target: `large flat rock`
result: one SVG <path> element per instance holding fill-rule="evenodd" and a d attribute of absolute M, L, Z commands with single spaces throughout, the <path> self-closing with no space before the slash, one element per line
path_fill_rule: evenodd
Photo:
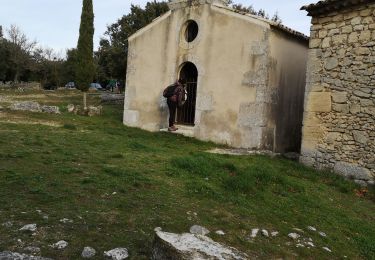
<path fill-rule="evenodd" d="M 154 242 L 152 256 L 152 260 L 164 260 L 166 259 L 173 260 L 238 260 L 249 259 L 247 255 L 233 248 L 221 244 L 214 241 L 208 237 L 200 235 L 187 233 L 181 234 L 177 234 L 159 231 L 157 231 Z"/>
<path fill-rule="evenodd" d="M 7 251 L 3 252 L 0 252 L 0 260 L 53 260 L 49 258 L 45 258 L 37 256 L 32 256 L 24 254 L 23 254 Z"/>

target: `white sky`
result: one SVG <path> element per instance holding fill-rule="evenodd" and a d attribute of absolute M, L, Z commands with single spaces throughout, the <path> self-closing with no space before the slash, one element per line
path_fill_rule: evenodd
<path fill-rule="evenodd" d="M 25 34 L 31 39 L 36 39 L 43 46 L 50 47 L 59 52 L 65 53 L 65 49 L 75 47 L 77 43 L 80 19 L 82 0 L 0 0 L 0 25 L 8 29 L 11 24 L 17 24 Z M 318 0 L 235 0 L 234 3 L 240 3 L 247 6 L 252 4 L 256 9 L 264 8 L 268 14 L 273 15 L 277 10 L 284 24 L 298 31 L 309 34 L 310 18 L 306 16 L 306 12 L 299 10 L 301 6 Z M 94 0 L 95 26 L 95 49 L 97 48 L 99 40 L 106 30 L 107 25 L 114 23 L 121 17 L 129 12 L 131 3 L 144 7 L 147 0 Z"/>

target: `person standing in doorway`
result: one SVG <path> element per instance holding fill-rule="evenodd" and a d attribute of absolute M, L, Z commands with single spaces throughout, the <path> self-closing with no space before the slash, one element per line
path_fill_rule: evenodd
<path fill-rule="evenodd" d="M 173 94 L 173 95 L 167 98 L 167 102 L 169 110 L 169 124 L 168 131 L 173 132 L 171 131 L 176 131 L 179 129 L 174 125 L 175 121 L 176 111 L 178 105 L 181 104 L 184 97 L 185 90 L 184 89 L 184 85 L 186 81 L 183 79 L 179 79 L 176 83 L 170 86 L 170 87 L 174 87 Z"/>

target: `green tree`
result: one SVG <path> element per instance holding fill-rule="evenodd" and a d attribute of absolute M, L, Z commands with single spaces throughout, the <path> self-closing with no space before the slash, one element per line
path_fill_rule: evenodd
<path fill-rule="evenodd" d="M 139 7 L 141 6 L 131 5 L 131 9 L 129 14 L 125 15 L 115 23 L 107 27 L 104 38 L 101 39 L 99 49 L 96 55 L 100 77 L 106 77 L 108 80 L 112 78 L 125 80 L 126 76 L 127 59 L 128 49 L 128 37 L 141 28 L 152 22 L 156 18 L 163 14 L 169 10 L 168 6 L 166 2 L 159 2 L 153 1 L 146 4 L 145 8 Z"/>
<path fill-rule="evenodd" d="M 79 32 L 79 38 L 77 48 L 77 56 L 76 71 L 75 75 L 78 88 L 83 92 L 83 101 L 84 109 L 87 110 L 86 94 L 90 84 L 93 80 L 95 73 L 94 69 L 93 50 L 94 23 L 93 5 L 92 0 L 83 0 L 80 29 Z"/>

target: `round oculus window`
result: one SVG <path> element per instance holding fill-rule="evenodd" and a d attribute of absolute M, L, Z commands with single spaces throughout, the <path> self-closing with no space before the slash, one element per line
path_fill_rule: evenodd
<path fill-rule="evenodd" d="M 185 29 L 185 40 L 188 42 L 190 42 L 194 41 L 198 34 L 198 30 L 199 30 L 198 24 L 194 21 L 192 20 L 188 20 L 190 21 L 187 21 Z"/>

